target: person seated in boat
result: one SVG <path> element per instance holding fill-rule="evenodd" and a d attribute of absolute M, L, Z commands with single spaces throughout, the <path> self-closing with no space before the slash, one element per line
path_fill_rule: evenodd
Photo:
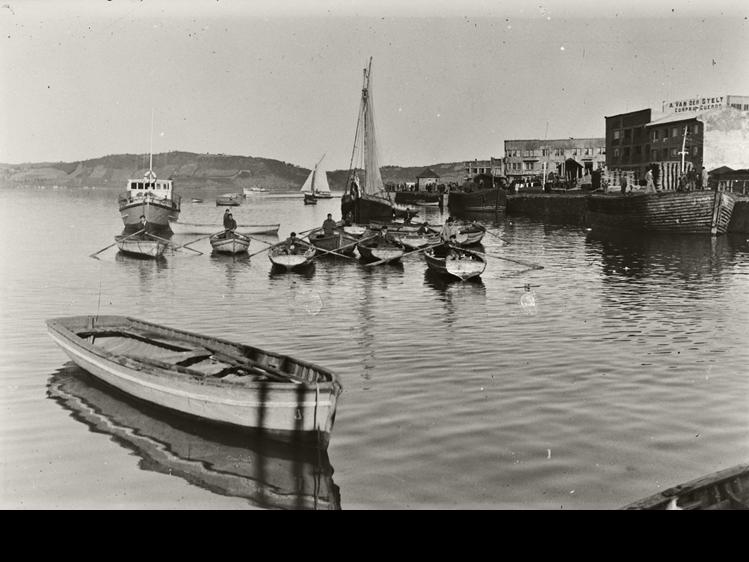
<path fill-rule="evenodd" d="M 284 252 L 288 255 L 295 255 L 300 253 L 300 240 L 296 236 L 296 232 L 291 232 L 289 238 L 287 238 L 286 243 L 284 248 Z"/>
<path fill-rule="evenodd" d="M 452 216 L 449 216 L 446 221 L 441 232 L 441 238 L 446 241 L 449 241 L 456 236 L 459 228 L 457 224 L 454 220 Z"/>
<path fill-rule="evenodd" d="M 349 210 L 344 218 L 344 225 L 346 226 L 350 226 L 353 224 L 354 216 L 353 218 L 353 213 Z"/>
<path fill-rule="evenodd" d="M 322 227 L 324 236 L 333 236 L 334 232 L 337 227 L 337 223 L 333 220 L 332 216 L 329 212 L 325 221 L 323 222 Z"/>
<path fill-rule="evenodd" d="M 145 216 L 141 214 L 140 219 L 140 228 L 143 232 L 144 233 L 149 233 L 153 230 L 151 226 L 147 221 Z"/>
<path fill-rule="evenodd" d="M 381 229 L 377 239 L 377 241 L 389 243 L 394 243 L 395 241 L 392 235 L 388 232 L 388 228 L 384 225 Z"/>
<path fill-rule="evenodd" d="M 416 233 L 422 235 L 426 234 L 429 234 L 430 232 L 429 226 L 428 222 L 425 221 L 419 228 Z"/>
<path fill-rule="evenodd" d="M 224 223 L 225 229 L 224 238 L 229 238 L 234 237 L 234 233 L 237 227 L 237 224 L 233 217 L 232 212 L 225 213 Z"/>
<path fill-rule="evenodd" d="M 433 255 L 438 258 L 447 258 L 456 255 L 452 248 L 457 244 L 456 235 L 453 233 L 448 241 L 443 241 L 443 243 L 435 247 L 433 251 Z"/>

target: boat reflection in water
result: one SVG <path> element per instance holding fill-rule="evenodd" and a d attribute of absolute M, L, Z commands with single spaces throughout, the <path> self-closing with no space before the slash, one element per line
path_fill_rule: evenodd
<path fill-rule="evenodd" d="M 94 432 L 110 435 L 114 441 L 134 451 L 141 459 L 139 466 L 144 469 L 179 477 L 192 484 L 221 495 L 245 498 L 254 506 L 273 509 L 340 509 L 339 489 L 332 480 L 333 470 L 326 452 L 272 441 L 249 433 L 201 423 L 134 400 L 99 382 L 70 362 L 53 374 L 48 383 L 48 395 Z"/>

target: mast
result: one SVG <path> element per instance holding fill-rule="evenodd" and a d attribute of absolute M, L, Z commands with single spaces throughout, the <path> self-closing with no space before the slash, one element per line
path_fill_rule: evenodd
<path fill-rule="evenodd" d="M 681 152 L 681 159 L 680 174 L 684 174 L 685 163 L 686 147 L 685 149 L 686 140 L 688 132 L 688 125 L 685 125 L 685 128 L 683 136 Z"/>

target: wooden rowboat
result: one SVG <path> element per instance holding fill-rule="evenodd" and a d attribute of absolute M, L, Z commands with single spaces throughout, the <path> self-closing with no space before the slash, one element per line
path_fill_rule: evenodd
<path fill-rule="evenodd" d="M 46 322 L 50 336 L 77 365 L 99 379 L 131 396 L 162 407 L 195 417 L 293 440 L 313 441 L 326 448 L 334 422 L 337 398 L 342 388 L 335 374 L 311 363 L 249 346 L 122 316 L 76 316 L 50 319 Z"/>
<path fill-rule="evenodd" d="M 308 238 L 312 245 L 322 250 L 333 251 L 347 255 L 353 255 L 355 251 L 359 238 L 355 236 L 346 233 L 346 231 L 335 229 L 331 235 L 325 235 L 322 228 L 309 232 Z"/>
<path fill-rule="evenodd" d="M 250 243 L 250 238 L 239 233 L 229 231 L 215 234 L 209 238 L 213 250 L 219 253 L 234 254 L 245 252 L 248 250 Z"/>
<path fill-rule="evenodd" d="M 453 228 L 456 235 L 456 243 L 463 247 L 476 245 L 480 243 L 484 236 L 486 231 L 485 227 L 476 223 L 457 223 Z"/>
<path fill-rule="evenodd" d="M 241 206 L 241 195 L 234 193 L 229 193 L 221 196 L 217 197 L 216 202 L 216 206 Z"/>
<path fill-rule="evenodd" d="M 712 510 L 735 509 L 749 509 L 749 465 L 743 464 L 711 474 L 671 488 L 628 505 L 621 509 L 630 510 Z"/>
<path fill-rule="evenodd" d="M 50 377 L 47 387 L 47 395 L 70 413 L 75 421 L 85 424 L 93 433 L 110 436 L 113 441 L 138 457 L 140 468 L 185 480 L 192 485 L 226 496 L 245 499 L 251 505 L 267 509 L 340 510 L 340 492 L 333 480 L 333 469 L 326 451 L 252 435 L 246 431 L 232 431 L 226 426 L 207 424 L 131 398 L 115 390 L 68 362 Z"/>
<path fill-rule="evenodd" d="M 268 254 L 269 258 L 273 265 L 286 270 L 299 269 L 309 266 L 315 256 L 316 252 L 315 247 L 297 239 L 293 245 L 285 241 L 269 249 Z"/>
<path fill-rule="evenodd" d="M 152 237 L 147 234 L 141 234 L 136 236 L 131 236 L 121 235 L 115 236 L 115 241 L 120 251 L 126 254 L 137 257 L 146 258 L 160 258 L 169 245 L 166 241 L 157 239 Z"/>
<path fill-rule="evenodd" d="M 219 224 L 207 223 L 197 223 L 171 222 L 170 227 L 175 234 L 192 234 L 209 235 L 221 230 L 223 226 Z M 281 223 L 276 224 L 242 224 L 238 225 L 236 230 L 244 235 L 259 234 L 277 234 Z"/>
<path fill-rule="evenodd" d="M 484 271 L 486 267 L 486 261 L 484 257 L 475 252 L 458 247 L 452 246 L 448 255 L 444 257 L 435 254 L 434 247 L 423 252 L 428 268 L 437 273 L 445 276 L 457 278 L 463 281 L 480 276 Z"/>
<path fill-rule="evenodd" d="M 399 261 L 405 252 L 404 246 L 388 235 L 387 239 L 381 236 L 371 237 L 366 233 L 363 238 L 369 238 L 356 245 L 362 259 L 367 262 L 375 261 L 392 262 Z"/>

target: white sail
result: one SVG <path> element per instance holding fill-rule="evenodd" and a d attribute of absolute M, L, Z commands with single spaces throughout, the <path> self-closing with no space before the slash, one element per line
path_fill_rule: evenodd
<path fill-rule="evenodd" d="M 323 156 L 320 161 L 315 166 L 306 179 L 300 191 L 304 193 L 330 193 L 330 191 L 326 170 L 322 164 Z"/>
<path fill-rule="evenodd" d="M 378 153 L 375 134 L 374 111 L 371 86 L 371 60 L 370 62 L 370 68 L 367 73 L 365 86 L 362 92 L 363 143 L 363 155 L 365 174 L 363 189 L 364 193 L 372 195 L 382 195 L 385 190 L 382 179 L 379 164 Z"/>

